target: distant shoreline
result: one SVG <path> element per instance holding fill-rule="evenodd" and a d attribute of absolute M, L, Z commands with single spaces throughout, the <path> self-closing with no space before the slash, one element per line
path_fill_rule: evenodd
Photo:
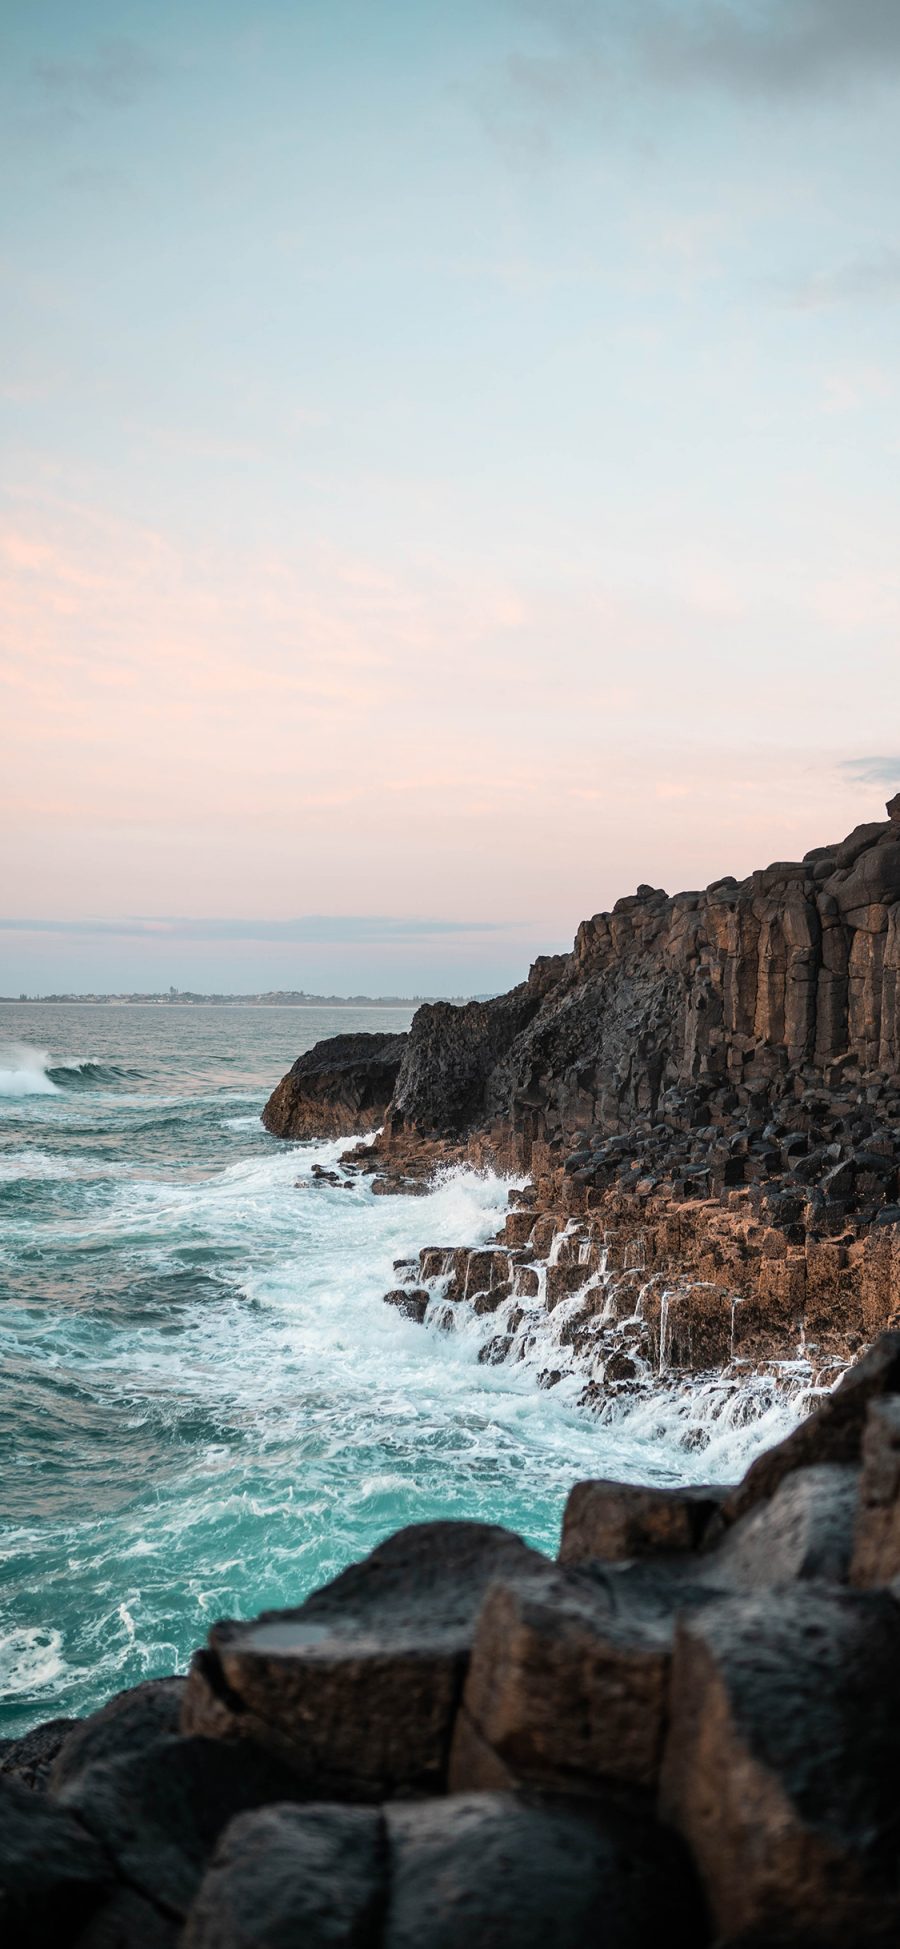
<path fill-rule="evenodd" d="M 366 996 L 340 997 L 330 996 L 279 994 L 239 995 L 196 994 L 184 995 L 130 994 L 126 995 L 65 993 L 37 996 L 0 996 L 0 1006 L 140 1006 L 160 1008 L 233 1007 L 275 1007 L 349 1009 L 372 1008 L 413 1008 L 440 1001 L 456 1006 L 485 997 L 451 996 L 376 997 Z"/>

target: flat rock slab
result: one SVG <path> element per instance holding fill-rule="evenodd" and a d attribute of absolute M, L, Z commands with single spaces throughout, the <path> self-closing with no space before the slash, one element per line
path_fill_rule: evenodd
<path fill-rule="evenodd" d="M 181 1949 L 302 1949 L 368 1949 L 380 1941 L 380 1923 L 385 1900 L 386 1842 L 381 1812 L 363 1807 L 276 1805 L 237 1818 L 225 1833 L 191 1909 L 181 1941 Z"/>
<path fill-rule="evenodd" d="M 713 1487 L 671 1488 L 626 1484 L 600 1479 L 575 1483 L 566 1503 L 559 1556 L 561 1563 L 575 1564 L 592 1560 L 615 1562 L 663 1553 L 695 1551 L 727 1491 Z"/>
<path fill-rule="evenodd" d="M 768 1594 L 736 1598 L 680 1620 L 672 1668 L 670 1724 L 661 1778 L 661 1810 L 683 1833 L 704 1881 L 716 1933 L 725 1940 L 813 1942 L 834 1947 L 900 1940 L 900 1852 L 898 1848 L 897 1752 L 900 1747 L 900 1609 L 889 1595 L 797 1587 L 780 1591 L 776 1604 Z"/>
<path fill-rule="evenodd" d="M 856 1528 L 860 1470 L 851 1464 L 826 1463 L 791 1472 L 781 1483 L 769 1501 L 752 1509 L 728 1530 L 713 1559 L 723 1582 L 739 1590 L 773 1588 L 793 1582 L 820 1579 L 846 1583 L 849 1577 Z"/>
<path fill-rule="evenodd" d="M 492 1525 L 448 1522 L 415 1526 L 400 1532 L 295 1610 L 265 1614 L 251 1624 L 225 1623 L 213 1627 L 208 1649 L 191 1669 L 182 1717 L 182 1729 L 227 1738 L 250 1730 L 254 1739 L 268 1741 L 292 1766 L 300 1789 L 309 1796 L 376 1802 L 398 1792 L 440 1792 L 445 1784 L 450 1739 L 483 1597 L 494 1576 L 547 1562 L 511 1533 Z"/>
<path fill-rule="evenodd" d="M 69 1813 L 13 1779 L 0 1779 L 0 1938 L 4 1949 L 53 1949 L 70 1941 L 100 1902 L 113 1880 L 110 1865 L 99 1845 Z"/>
<path fill-rule="evenodd" d="M 722 1597 L 722 1588 L 653 1566 L 640 1564 L 606 1571 L 543 1565 L 497 1579 L 488 1593 L 480 1619 L 451 1757 L 450 1786 L 457 1791 L 493 1786 L 512 1780 L 583 1790 L 613 1784 L 652 1789 L 657 1779 L 663 1743 L 674 1627 L 678 1612 Z"/>

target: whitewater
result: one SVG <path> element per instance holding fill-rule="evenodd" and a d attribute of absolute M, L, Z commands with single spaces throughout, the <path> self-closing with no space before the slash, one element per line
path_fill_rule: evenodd
<path fill-rule="evenodd" d="M 347 1143 L 285 1144 L 265 1133 L 258 1117 L 268 1092 L 298 1054 L 327 1034 L 408 1026 L 405 1010 L 0 1004 L 0 1737 L 55 1715 L 85 1713 L 119 1688 L 184 1666 L 215 1618 L 293 1604 L 401 1524 L 444 1517 L 473 1517 L 503 1523 L 554 1552 L 566 1493 L 580 1475 L 667 1482 L 735 1479 L 758 1448 L 783 1434 L 797 1412 L 787 1399 L 723 1400 L 714 1386 L 635 1404 L 607 1423 L 579 1407 L 573 1390 L 538 1386 L 539 1361 L 491 1368 L 477 1359 L 487 1325 L 469 1319 L 451 1334 L 414 1325 L 382 1302 L 395 1262 L 430 1244 L 481 1243 L 498 1230 L 512 1181 L 454 1170 L 424 1198 L 375 1197 L 363 1176 L 349 1190 L 312 1183 L 312 1164 L 333 1164 Z"/>

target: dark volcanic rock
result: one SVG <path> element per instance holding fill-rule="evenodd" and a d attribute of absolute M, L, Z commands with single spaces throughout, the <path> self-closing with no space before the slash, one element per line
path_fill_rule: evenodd
<path fill-rule="evenodd" d="M 382 1122 L 396 1082 L 407 1041 L 407 1034 L 357 1033 L 325 1039 L 301 1056 L 274 1090 L 261 1115 L 265 1127 L 276 1136 L 295 1139 L 338 1136 L 374 1129 Z"/>
<path fill-rule="evenodd" d="M 60 1718 L 39 1725 L 20 1737 L 0 1740 L 0 1775 L 16 1779 L 20 1784 L 39 1791 L 47 1786 L 52 1766 L 66 1738 L 79 1723 L 75 1719 Z"/>
<path fill-rule="evenodd" d="M 54 1949 L 71 1941 L 112 1882 L 111 1867 L 102 1849 L 71 1814 L 11 1778 L 0 1778 L 0 1939 L 5 1949 Z"/>
<path fill-rule="evenodd" d="M 165 1678 L 145 1682 L 116 1695 L 101 1708 L 82 1721 L 70 1722 L 70 1730 L 58 1747 L 50 1777 L 50 1788 L 57 1793 L 87 1767 L 109 1759 L 131 1758 L 162 1735 L 178 1732 L 181 1706 L 186 1680 L 178 1678 Z"/>
<path fill-rule="evenodd" d="M 211 1631 L 208 1651 L 193 1663 L 181 1722 L 186 1731 L 269 1740 L 293 1768 L 300 1789 L 308 1795 L 370 1802 L 399 1793 L 442 1791 L 452 1729 L 482 1598 L 494 1575 L 544 1561 L 517 1537 L 498 1527 L 465 1522 L 423 1524 L 401 1531 L 294 1610 L 266 1614 L 250 1624 L 223 1622 Z"/>
<path fill-rule="evenodd" d="M 900 1940 L 900 1855 L 897 1848 L 896 1756 L 900 1727 L 900 1610 L 886 1593 L 853 1594 L 809 1587 L 712 1605 L 679 1625 L 672 1671 L 671 1718 L 662 1775 L 662 1808 L 685 1836 L 705 1884 L 717 1936 L 728 1942 L 885 1945 Z"/>
<path fill-rule="evenodd" d="M 180 1916 L 188 1909 L 217 1839 L 235 1815 L 271 1801 L 290 1799 L 296 1790 L 292 1776 L 273 1756 L 244 1741 L 241 1746 L 200 1738 L 165 1736 L 127 1756 L 96 1763 L 77 1775 L 52 1804 L 73 1814 L 111 1859 L 118 1877 L 166 1915 Z"/>
<path fill-rule="evenodd" d="M 390 1845 L 390 1892 L 383 1939 L 384 1949 L 527 1949 L 623 1949 L 666 1943 L 668 1949 L 696 1949 L 705 1939 L 702 1911 L 691 1870 L 670 1836 L 645 1818 L 572 1801 L 528 1803 L 508 1795 L 490 1792 L 449 1798 L 422 1806 L 392 1807 L 386 1812 Z"/>
<path fill-rule="evenodd" d="M 187 1919 L 180 1949 L 371 1949 L 377 1949 L 384 1896 L 386 1849 L 383 1818 L 378 1810 L 327 1805 L 275 1805 L 234 1820 L 219 1845 Z"/>

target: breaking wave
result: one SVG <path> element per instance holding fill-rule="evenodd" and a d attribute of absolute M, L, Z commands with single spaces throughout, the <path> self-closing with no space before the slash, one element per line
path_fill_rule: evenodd
<path fill-rule="evenodd" d="M 96 1087 L 110 1087 L 120 1083 L 143 1080 L 142 1070 L 87 1059 L 54 1061 L 47 1050 L 20 1043 L 11 1043 L 0 1047 L 0 1098 L 15 1098 L 55 1095 L 65 1090 L 84 1090 Z"/>

